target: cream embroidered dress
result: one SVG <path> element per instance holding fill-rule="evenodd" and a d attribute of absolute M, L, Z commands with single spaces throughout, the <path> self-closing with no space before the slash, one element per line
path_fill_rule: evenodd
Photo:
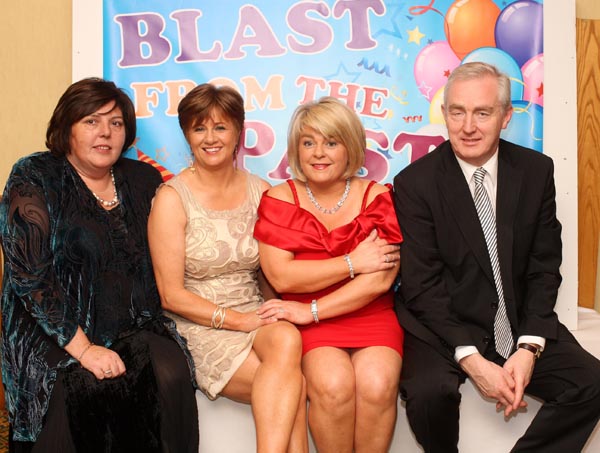
<path fill-rule="evenodd" d="M 186 252 L 184 282 L 186 289 L 222 307 L 248 312 L 255 311 L 263 300 L 256 278 L 259 266 L 258 245 L 252 234 L 257 218 L 257 208 L 262 194 L 261 181 L 257 176 L 246 174 L 246 198 L 242 205 L 232 210 L 216 211 L 202 207 L 180 177 L 175 177 L 165 183 L 177 191 L 183 203 L 187 218 L 186 233 Z M 214 329 L 194 323 L 168 311 L 166 315 L 175 320 L 179 332 L 186 339 L 195 364 L 195 375 L 201 390 L 211 399 L 215 399 L 247 357 L 251 349 L 256 332 L 246 332 Z"/>

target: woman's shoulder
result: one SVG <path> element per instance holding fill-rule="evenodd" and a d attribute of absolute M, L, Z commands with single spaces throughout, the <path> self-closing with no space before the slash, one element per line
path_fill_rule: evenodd
<path fill-rule="evenodd" d="M 146 162 L 123 157 L 121 157 L 114 166 L 121 170 L 126 178 L 135 180 L 139 179 L 144 180 L 157 180 L 162 181 L 162 176 L 159 170 L 150 164 Z"/>
<path fill-rule="evenodd" d="M 389 185 L 385 185 L 368 179 L 357 178 L 358 183 L 364 198 L 366 198 L 366 205 L 368 205 L 380 195 L 384 193 L 390 192 L 391 188 Z"/>
<path fill-rule="evenodd" d="M 255 174 L 249 172 L 245 170 L 239 170 L 245 177 L 248 181 L 251 186 L 256 187 L 261 194 L 270 189 L 271 188 L 271 184 L 259 176 Z"/>
<path fill-rule="evenodd" d="M 61 167 L 64 161 L 64 158 L 54 156 L 50 151 L 38 151 L 18 159 L 13 166 L 13 172 L 33 170 L 46 168 L 48 171 L 52 171 L 56 168 Z"/>
<path fill-rule="evenodd" d="M 290 180 L 279 184 L 272 187 L 267 191 L 267 195 L 272 198 L 290 203 L 294 203 L 294 195 L 292 191 L 292 184 L 295 188 L 295 180 Z"/>
<path fill-rule="evenodd" d="M 117 187 L 124 191 L 125 196 L 138 201 L 142 200 L 149 201 L 153 198 L 157 189 L 163 181 L 160 172 L 150 164 L 142 161 L 122 157 L 113 165 Z"/>
<path fill-rule="evenodd" d="M 357 179 L 365 190 L 369 190 L 370 193 L 378 194 L 382 193 L 389 192 L 391 187 L 389 184 L 383 184 L 373 180 L 365 179 L 361 178 L 357 178 Z"/>
<path fill-rule="evenodd" d="M 185 180 L 190 177 L 189 176 L 190 171 L 188 169 L 184 169 L 183 171 L 176 175 L 161 183 L 157 189 L 155 198 L 164 198 L 168 199 L 181 198 L 186 191 L 187 187 Z"/>
<path fill-rule="evenodd" d="M 15 184 L 25 183 L 40 187 L 56 183 L 61 180 L 61 173 L 64 166 L 64 158 L 54 156 L 48 151 L 40 151 L 20 158 L 13 166 L 7 182 L 7 188 Z"/>

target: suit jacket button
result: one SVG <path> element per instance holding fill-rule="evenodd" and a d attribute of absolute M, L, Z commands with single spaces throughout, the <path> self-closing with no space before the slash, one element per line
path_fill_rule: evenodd
<path fill-rule="evenodd" d="M 497 308 L 498 310 L 498 303 L 495 302 L 491 304 L 492 309 L 496 310 Z"/>
<path fill-rule="evenodd" d="M 483 338 L 483 342 L 486 344 L 489 344 L 491 342 L 491 338 L 486 336 L 486 337 Z"/>

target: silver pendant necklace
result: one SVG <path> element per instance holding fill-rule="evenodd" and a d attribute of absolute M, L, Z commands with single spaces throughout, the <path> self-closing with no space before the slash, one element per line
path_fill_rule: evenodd
<path fill-rule="evenodd" d="M 114 206 L 119 203 L 118 195 L 116 187 L 114 175 L 113 168 L 111 167 L 110 171 L 112 183 L 113 184 L 114 196 L 112 200 L 105 200 L 100 197 L 94 192 L 92 190 L 92 193 L 95 198 L 100 205 L 106 208 L 109 208 Z"/>
<path fill-rule="evenodd" d="M 305 185 L 308 197 L 312 204 L 321 212 L 325 214 L 333 214 L 337 212 L 342 206 L 346 200 L 348 196 L 350 188 L 350 178 L 347 178 L 346 181 L 345 189 L 340 199 L 333 208 L 329 209 L 322 207 L 315 198 L 307 182 Z"/>

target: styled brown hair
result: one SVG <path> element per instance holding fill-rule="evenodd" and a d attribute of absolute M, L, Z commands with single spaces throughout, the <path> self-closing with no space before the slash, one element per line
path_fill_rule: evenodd
<path fill-rule="evenodd" d="M 136 132 L 136 123 L 135 110 L 132 102 L 126 93 L 115 85 L 112 81 L 92 77 L 83 79 L 72 84 L 64 93 L 58 101 L 48 125 L 46 136 L 46 145 L 50 152 L 57 156 L 64 156 L 70 153 L 70 136 L 72 126 L 84 117 L 93 113 L 111 101 L 115 101 L 115 107 L 121 108 L 125 130 L 125 141 L 121 153 L 128 149 L 135 140 Z"/>
<path fill-rule="evenodd" d="M 178 106 L 178 117 L 180 126 L 184 134 L 191 128 L 204 122 L 213 112 L 216 109 L 231 120 L 232 120 L 240 137 L 244 126 L 245 117 L 244 102 L 242 96 L 234 89 L 228 86 L 216 86 L 209 83 L 205 83 L 197 86 L 190 91 L 186 95 L 180 102 Z"/>
<path fill-rule="evenodd" d="M 366 137 L 365 129 L 356 113 L 344 103 L 333 97 L 325 96 L 316 101 L 309 102 L 299 106 L 295 111 L 291 119 L 288 131 L 288 147 L 287 151 L 289 167 L 296 178 L 302 182 L 306 182 L 306 178 L 301 168 L 299 154 L 299 143 L 304 128 L 308 127 L 314 129 L 326 138 L 331 138 L 344 145 L 348 154 L 348 164 L 343 177 L 347 178 L 353 176 L 359 171 L 364 164 L 365 159 Z"/>

